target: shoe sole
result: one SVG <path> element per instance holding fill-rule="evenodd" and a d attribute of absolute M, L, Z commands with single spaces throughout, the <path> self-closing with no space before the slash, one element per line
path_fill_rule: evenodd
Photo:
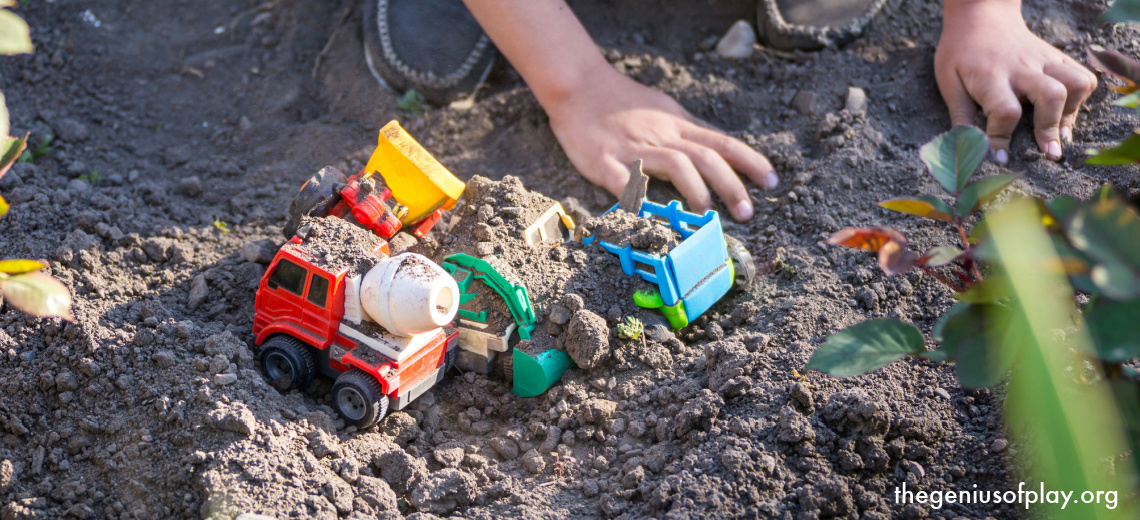
<path fill-rule="evenodd" d="M 845 45 L 862 35 L 866 27 L 882 10 L 888 0 L 875 0 L 867 9 L 865 13 L 842 27 L 818 26 L 810 26 L 787 23 L 780 12 L 776 0 L 760 0 L 757 11 L 757 30 L 761 40 L 771 47 L 782 50 L 814 50 Z"/>
<path fill-rule="evenodd" d="M 441 106 L 473 96 L 494 67 L 497 51 L 485 33 L 459 69 L 444 78 L 418 72 L 400 61 L 391 47 L 391 42 L 386 46 L 380 27 L 385 18 L 380 16 L 382 10 L 387 4 L 387 0 L 366 0 L 364 15 L 365 28 L 363 41 L 366 63 L 372 76 L 386 89 L 395 93 L 415 89 L 433 104 Z M 474 75 L 482 60 L 488 61 L 478 75 Z"/>

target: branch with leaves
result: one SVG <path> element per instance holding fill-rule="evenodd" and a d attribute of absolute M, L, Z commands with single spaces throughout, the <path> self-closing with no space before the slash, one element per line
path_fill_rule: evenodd
<path fill-rule="evenodd" d="M 60 281 L 43 272 L 46 263 L 34 260 L 10 259 L 0 261 L 0 296 L 11 306 L 33 315 L 41 317 L 59 317 L 73 321 L 70 293 Z M 10 55 L 33 52 L 29 28 L 23 20 L 9 9 L 17 6 L 15 0 L 0 0 L 0 54 Z M 0 92 L 0 179 L 4 176 L 17 161 L 26 148 L 27 134 L 18 138 L 9 136 L 9 116 L 3 94 Z M 0 219 L 9 211 L 10 205 L 0 196 Z"/>

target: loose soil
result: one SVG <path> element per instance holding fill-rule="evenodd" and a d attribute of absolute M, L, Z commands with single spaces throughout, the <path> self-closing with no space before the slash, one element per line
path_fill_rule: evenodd
<path fill-rule="evenodd" d="M 874 23 L 866 37 L 845 49 L 724 61 L 708 50 L 735 19 L 755 19 L 752 2 L 571 1 L 615 68 L 678 99 L 695 114 L 767 153 L 783 177 L 776 190 L 751 189 L 759 214 L 748 224 L 724 223 L 754 254 L 763 275 L 675 335 L 662 327 L 656 313 L 631 307 L 629 296 L 637 286 L 600 247 L 569 243 L 526 247 L 520 231 L 539 192 L 562 203 L 578 224 L 612 206 L 614 199 L 573 172 L 532 95 L 509 66 L 499 65 L 471 109 L 434 109 L 419 118 L 404 114 L 368 74 L 361 49 L 361 10 L 354 1 L 232 2 L 56 0 L 23 5 L 37 49 L 34 55 L 0 59 L 0 78 L 16 132 L 57 136 L 47 156 L 17 167 L 0 182 L 0 192 L 13 204 L 0 237 L 2 256 L 52 259 L 51 272 L 74 291 L 76 323 L 37 319 L 0 307 L 0 516 L 6 518 L 102 518 L 231 517 L 251 512 L 280 518 L 543 517 L 1011 518 L 1024 513 L 1007 504 L 948 505 L 940 510 L 894 502 L 894 490 L 1007 490 L 1019 480 L 1006 464 L 1021 447 L 1003 433 L 1000 392 L 960 389 L 951 367 L 913 359 L 849 380 L 796 372 L 830 333 L 870 317 L 896 316 L 927 330 L 951 301 L 945 289 L 915 274 L 885 279 L 867 255 L 827 246 L 822 239 L 843 226 L 897 226 L 920 249 L 954 240 L 945 229 L 874 207 L 873 202 L 908 193 L 938 194 L 918 159 L 917 148 L 949 125 L 933 79 L 932 54 L 940 29 L 940 1 L 900 2 Z M 279 244 L 287 205 L 302 182 L 324 165 L 358 172 L 373 150 L 379 127 L 395 118 L 450 170 L 480 185 L 456 213 L 460 228 L 426 238 L 409 249 L 436 258 L 455 251 L 490 257 L 528 287 L 539 318 L 534 342 L 564 348 L 569 338 L 593 338 L 594 369 L 574 369 L 540 398 L 519 399 L 495 377 L 453 373 L 434 390 L 368 432 L 346 427 L 329 406 L 329 379 L 301 392 L 278 393 L 258 370 L 252 328 L 254 292 L 266 263 L 264 241 Z M 1014 136 L 1010 168 L 983 165 L 982 175 L 1007 170 L 1022 174 L 1014 192 L 1086 196 L 1108 181 L 1137 197 L 1136 169 L 1086 167 L 1080 151 L 1118 141 L 1139 123 L 1102 88 L 1092 96 L 1064 160 L 1053 164 L 1036 152 L 1027 123 Z M 1137 29 L 1101 24 L 1106 1 L 1041 0 L 1024 7 L 1031 29 L 1080 60 L 1089 43 L 1140 55 Z M 627 314 L 647 322 L 646 342 L 618 340 L 613 327 Z M 846 91 L 853 85 L 867 91 L 866 111 L 845 110 Z M 677 196 L 670 187 L 653 182 L 648 197 L 662 203 Z"/>

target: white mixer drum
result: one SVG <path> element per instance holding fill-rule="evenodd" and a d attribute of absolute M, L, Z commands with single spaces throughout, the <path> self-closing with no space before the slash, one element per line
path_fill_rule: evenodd
<path fill-rule="evenodd" d="M 430 331 L 451 322 L 458 311 L 460 292 L 454 279 L 441 267 L 422 255 L 411 253 L 404 253 L 383 261 L 374 267 L 362 279 L 360 289 L 361 306 L 370 317 L 392 334 L 409 336 Z"/>

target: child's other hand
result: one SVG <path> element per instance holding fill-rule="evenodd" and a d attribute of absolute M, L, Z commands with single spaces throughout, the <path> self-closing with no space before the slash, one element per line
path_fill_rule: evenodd
<path fill-rule="evenodd" d="M 1030 31 L 1021 16 L 1019 0 L 945 0 L 942 35 L 935 55 L 935 71 L 938 85 L 948 107 L 952 124 L 973 124 L 979 104 L 987 117 L 986 133 L 991 140 L 995 160 L 1003 164 L 1007 162 L 1011 135 L 1022 115 L 1022 100 L 1033 104 L 1035 137 L 1040 150 L 1050 159 L 1056 161 L 1062 158 L 1061 141 L 1071 142 L 1073 128 L 1080 106 L 1096 87 L 1096 77 L 1084 67 Z"/>
<path fill-rule="evenodd" d="M 759 187 L 772 188 L 777 185 L 777 178 L 768 160 L 743 142 L 707 127 L 669 96 L 627 78 L 602 61 L 563 96 L 546 104 L 552 130 L 575 168 L 587 179 L 619 196 L 628 180 L 630 164 L 640 158 L 647 174 L 672 183 L 695 211 L 702 212 L 711 206 L 710 187 L 719 196 L 737 221 L 746 221 L 753 216 L 754 210 L 746 189 L 736 172 L 743 174 Z"/>

